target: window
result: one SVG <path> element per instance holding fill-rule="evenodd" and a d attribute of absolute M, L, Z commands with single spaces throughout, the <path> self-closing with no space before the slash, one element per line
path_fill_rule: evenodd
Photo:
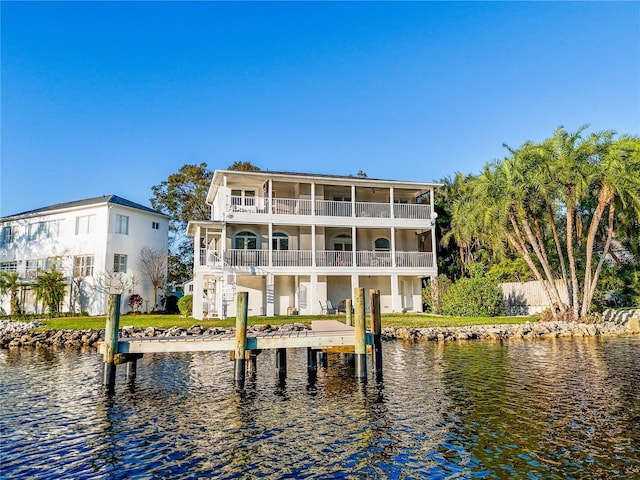
<path fill-rule="evenodd" d="M 390 243 L 388 239 L 380 237 L 381 238 L 376 239 L 374 243 L 374 250 L 377 251 L 381 251 L 386 252 L 390 251 Z"/>
<path fill-rule="evenodd" d="M 115 232 L 119 234 L 128 235 L 129 230 L 128 225 L 129 227 L 129 217 L 127 216 L 116 214 L 116 223 Z"/>
<path fill-rule="evenodd" d="M 257 239 L 256 235 L 250 232 L 246 231 L 242 231 L 235 235 L 234 248 L 239 249 L 253 250 L 257 249 Z"/>
<path fill-rule="evenodd" d="M 83 216 L 76 216 L 76 227 L 75 234 L 78 235 L 92 233 L 94 228 L 95 222 L 95 215 L 87 215 Z"/>
<path fill-rule="evenodd" d="M 57 257 L 50 257 L 48 258 L 44 258 L 28 260 L 26 262 L 26 277 L 29 279 L 34 279 L 38 277 L 38 272 L 51 270 L 55 266 L 58 271 L 62 270 L 61 258 Z"/>
<path fill-rule="evenodd" d="M 74 277 L 84 277 L 93 275 L 94 265 L 94 259 L 93 255 L 85 255 L 83 256 L 78 256 L 74 257 Z"/>
<path fill-rule="evenodd" d="M 116 272 L 122 273 L 126 273 L 127 269 L 127 255 L 119 254 L 115 254 L 114 257 L 114 266 L 113 271 Z"/>
<path fill-rule="evenodd" d="M 159 222 L 152 222 L 152 229 L 159 230 L 160 225 Z"/>
<path fill-rule="evenodd" d="M 256 204 L 255 200 L 256 194 L 256 190 L 251 190 L 231 189 L 231 204 L 234 206 L 255 206 Z"/>
<path fill-rule="evenodd" d="M 10 261 L 8 262 L 1 262 L 0 265 L 0 271 L 7 272 L 17 272 L 17 268 L 18 264 L 17 261 Z"/>
<path fill-rule="evenodd" d="M 28 230 L 28 235 L 30 240 L 38 240 L 50 238 L 58 236 L 59 232 L 60 220 L 53 220 L 49 221 L 43 221 L 35 223 L 29 225 Z"/>
<path fill-rule="evenodd" d="M 7 245 L 10 243 L 14 242 L 17 228 L 14 226 L 4 226 L 2 229 L 2 233 L 0 239 L 0 243 L 3 245 Z"/>
<path fill-rule="evenodd" d="M 344 234 L 340 234 L 335 237 L 333 241 L 333 250 L 340 251 L 352 251 L 352 240 L 350 235 Z"/>
<path fill-rule="evenodd" d="M 289 250 L 288 237 L 285 233 L 279 232 L 274 232 L 272 240 L 272 246 L 273 250 L 279 250 L 284 251 Z"/>

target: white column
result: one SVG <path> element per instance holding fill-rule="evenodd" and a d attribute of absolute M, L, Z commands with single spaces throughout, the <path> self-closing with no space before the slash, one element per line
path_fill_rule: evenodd
<path fill-rule="evenodd" d="M 352 213 L 352 217 L 355 217 L 356 215 L 356 187 L 357 186 L 353 185 L 351 187 L 351 193 Z"/>
<path fill-rule="evenodd" d="M 275 287 L 274 276 L 271 272 L 266 275 L 266 316 L 274 316 L 275 296 Z"/>
<path fill-rule="evenodd" d="M 310 296 L 311 308 L 311 312 L 313 315 L 317 315 L 321 313 L 320 310 L 320 305 L 318 295 L 318 278 L 317 274 L 312 274 L 310 277 L 311 289 Z"/>
<path fill-rule="evenodd" d="M 315 182 L 311 182 L 311 215 L 314 216 L 316 215 L 316 208 L 315 201 L 316 203 L 315 194 L 315 186 L 316 186 Z"/>
<path fill-rule="evenodd" d="M 312 267 L 316 267 L 316 225 L 312 223 L 311 228 L 311 240 L 312 246 L 311 244 L 312 252 Z"/>
<path fill-rule="evenodd" d="M 270 213 L 274 213 L 273 206 L 273 186 L 271 177 L 268 181 L 268 212 Z"/>
<path fill-rule="evenodd" d="M 359 277 L 357 274 L 353 274 L 352 276 L 351 274 L 351 290 L 350 294 L 353 301 L 353 296 L 352 298 L 353 293 L 353 289 L 357 288 L 360 286 L 359 283 Z"/>
<path fill-rule="evenodd" d="M 392 274 L 390 279 L 391 283 L 391 308 L 393 313 L 401 312 L 402 307 L 402 302 L 399 291 L 399 279 L 397 274 Z"/>
<path fill-rule="evenodd" d="M 391 243 L 390 248 L 391 246 L 392 263 L 392 267 L 396 268 L 396 243 L 395 239 L 396 235 L 396 228 L 392 226 L 391 229 Z"/>
<path fill-rule="evenodd" d="M 357 248 L 357 240 L 356 236 L 357 234 L 357 230 L 355 226 L 352 226 L 352 249 L 353 261 L 352 266 L 357 266 L 358 264 L 356 256 Z"/>
<path fill-rule="evenodd" d="M 390 218 L 395 218 L 394 215 L 394 199 L 395 201 L 394 194 L 394 187 L 390 187 Z"/>
<path fill-rule="evenodd" d="M 268 248 L 269 246 L 268 255 L 268 264 L 271 268 L 273 265 L 273 224 L 270 222 L 268 225 Z"/>
<path fill-rule="evenodd" d="M 194 273 L 194 279 L 193 277 L 194 284 L 192 312 L 194 318 L 201 320 L 203 319 L 203 299 L 204 295 L 203 280 L 203 272 Z"/>

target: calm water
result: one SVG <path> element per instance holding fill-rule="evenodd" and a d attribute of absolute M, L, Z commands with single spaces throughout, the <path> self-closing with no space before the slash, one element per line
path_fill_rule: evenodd
<path fill-rule="evenodd" d="M 149 355 L 139 362 L 135 386 L 128 386 L 120 376 L 114 395 L 105 395 L 100 386 L 100 355 L 64 352 L 0 351 L 1 478 L 106 478 L 546 478 L 640 478 L 640 337 L 624 338 L 493 343 L 483 342 L 439 345 L 430 344 L 406 345 L 394 342 L 384 343 L 384 380 L 358 383 L 340 356 L 330 357 L 329 370 L 321 370 L 314 384 L 307 382 L 305 350 L 289 350 L 289 376 L 284 384 L 275 379 L 275 354 L 266 352 L 258 357 L 258 373 L 239 394 L 232 385 L 232 364 L 224 354 Z"/>

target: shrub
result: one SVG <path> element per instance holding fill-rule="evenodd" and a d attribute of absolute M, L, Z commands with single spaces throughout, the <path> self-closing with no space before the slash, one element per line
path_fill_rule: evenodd
<path fill-rule="evenodd" d="M 444 275 L 440 275 L 422 290 L 422 299 L 425 307 L 425 311 L 429 311 L 438 314 L 442 314 L 442 300 L 447 289 L 452 285 L 451 281 Z"/>
<path fill-rule="evenodd" d="M 442 300 L 442 313 L 446 315 L 457 316 L 471 316 L 484 317 L 497 316 L 504 313 L 504 304 L 503 295 L 496 282 L 487 278 L 482 274 L 477 273 L 472 278 L 462 278 L 452 285 L 444 292 Z"/>
<path fill-rule="evenodd" d="M 181 314 L 185 316 L 190 316 L 192 313 L 193 295 L 185 295 L 178 300 L 178 307 Z"/>

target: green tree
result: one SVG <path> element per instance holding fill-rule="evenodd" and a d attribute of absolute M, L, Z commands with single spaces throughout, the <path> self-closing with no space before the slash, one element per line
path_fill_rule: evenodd
<path fill-rule="evenodd" d="M 541 143 L 526 142 L 518 149 L 509 149 L 509 155 L 502 160 L 486 166 L 482 174 L 470 181 L 467 194 L 454 203 L 452 227 L 460 230 L 465 241 L 477 239 L 499 253 L 509 249 L 523 258 L 554 304 L 553 315 L 584 317 L 588 314 L 602 266 L 616 232 L 617 205 L 625 212 L 623 225 L 638 220 L 640 213 L 640 181 L 639 138 L 627 136 L 616 139 L 611 131 L 582 136 L 586 126 L 571 134 L 560 126 L 551 138 Z M 570 293 L 569 305 L 563 303 L 555 282 L 559 277 L 565 282 Z M 598 261 L 594 269 L 593 260 L 598 235 L 606 240 L 597 247 Z"/>
<path fill-rule="evenodd" d="M 19 275 L 15 272 L 8 272 L 2 271 L 0 274 L 0 295 L 5 296 L 3 295 L 9 294 L 10 298 L 10 311 L 11 315 L 18 315 L 22 313 L 22 311 L 19 296 L 19 291 L 22 285 Z"/>
<path fill-rule="evenodd" d="M 65 293 L 65 282 L 63 274 L 57 270 L 54 264 L 50 270 L 39 271 L 36 281 L 32 284 L 36 297 L 36 301 L 43 301 L 43 306 L 47 308 L 50 315 L 53 315 L 59 312 Z"/>
<path fill-rule="evenodd" d="M 209 220 L 211 213 L 210 206 L 206 204 L 206 196 L 210 187 L 214 172 L 209 169 L 207 163 L 202 162 L 198 165 L 185 164 L 177 172 L 172 174 L 158 185 L 152 187 L 153 196 L 150 200 L 152 207 L 169 215 L 170 219 L 170 251 L 168 261 L 168 270 L 167 281 L 171 282 L 188 280 L 192 276 L 193 266 L 193 247 L 192 240 L 186 237 L 186 228 L 189 221 Z M 239 171 L 260 171 L 258 167 L 249 162 L 236 161 L 227 169 Z"/>

